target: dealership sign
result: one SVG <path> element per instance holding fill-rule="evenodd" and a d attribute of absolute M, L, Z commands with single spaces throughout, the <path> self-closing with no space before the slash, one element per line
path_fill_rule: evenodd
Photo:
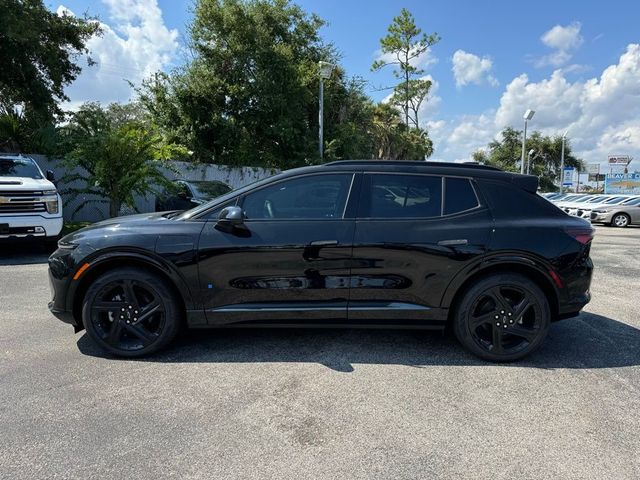
<path fill-rule="evenodd" d="M 608 157 L 608 161 L 609 165 L 622 165 L 627 166 L 631 161 L 632 160 L 630 156 L 626 155 L 609 155 Z"/>
<path fill-rule="evenodd" d="M 640 173 L 614 173 L 606 176 L 605 183 L 605 194 L 636 194 L 640 195 Z"/>
<path fill-rule="evenodd" d="M 562 185 L 565 186 L 573 186 L 574 167 L 564 167 L 563 176 L 563 180 Z"/>

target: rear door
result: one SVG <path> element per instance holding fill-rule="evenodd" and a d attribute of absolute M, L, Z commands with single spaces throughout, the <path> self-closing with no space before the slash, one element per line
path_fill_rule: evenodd
<path fill-rule="evenodd" d="M 349 307 L 349 322 L 393 324 L 398 322 L 440 326 L 447 313 L 440 308 L 443 293 L 454 275 L 485 252 L 490 238 L 492 220 L 488 210 L 479 200 L 471 180 L 467 178 L 417 174 L 371 173 L 364 174 L 354 237 L 351 289 Z"/>

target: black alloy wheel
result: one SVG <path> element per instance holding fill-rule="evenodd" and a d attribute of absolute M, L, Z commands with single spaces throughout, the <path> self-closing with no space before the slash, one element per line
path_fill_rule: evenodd
<path fill-rule="evenodd" d="M 548 302 L 544 294 L 534 282 L 524 276 L 513 274 L 500 274 L 485 277 L 468 290 L 461 302 L 454 319 L 454 330 L 461 343 L 481 358 L 493 361 L 512 361 L 522 358 L 538 348 L 546 336 L 550 322 L 550 312 Z"/>
<path fill-rule="evenodd" d="M 154 274 L 140 269 L 125 268 L 110 271 L 97 278 L 87 291 L 83 306 L 83 320 L 87 332 L 93 340 L 109 352 L 120 356 L 133 357 L 145 355 L 156 351 L 168 344 L 174 337 L 178 330 L 180 317 L 178 303 L 172 290 L 163 280 Z"/>

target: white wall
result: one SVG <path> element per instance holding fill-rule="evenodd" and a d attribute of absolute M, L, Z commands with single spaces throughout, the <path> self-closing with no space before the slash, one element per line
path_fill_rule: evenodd
<path fill-rule="evenodd" d="M 234 189 L 274 174 L 278 171 L 254 167 L 230 167 L 221 165 L 203 164 L 194 164 L 176 161 L 172 163 L 178 174 L 165 169 L 166 176 L 171 179 L 202 180 L 217 180 L 225 182 Z M 93 222 L 108 218 L 108 203 L 99 201 L 105 199 L 91 195 L 81 195 L 71 200 L 71 196 L 63 195 L 63 214 L 65 220 L 84 221 Z M 46 156 L 37 154 L 29 154 L 39 165 L 43 171 L 52 170 L 58 182 L 58 190 L 62 192 L 67 188 L 71 187 L 80 188 L 85 186 L 84 182 L 73 182 L 67 185 L 62 180 L 67 172 L 61 162 L 51 159 Z M 142 213 L 153 211 L 155 206 L 155 196 L 151 194 L 146 197 L 137 196 L 135 200 L 137 210 Z M 136 213 L 135 210 L 124 207 L 122 214 Z"/>

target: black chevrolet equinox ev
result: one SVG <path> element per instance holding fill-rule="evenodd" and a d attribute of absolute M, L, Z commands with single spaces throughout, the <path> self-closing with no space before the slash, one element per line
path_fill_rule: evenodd
<path fill-rule="evenodd" d="M 277 327 L 315 327 L 451 329 L 462 344 L 477 356 L 494 361 L 516 360 L 540 347 L 553 321 L 576 316 L 589 300 L 593 265 L 588 253 L 594 230 L 585 220 L 569 216 L 536 194 L 537 178 L 479 165 L 404 161 L 343 161 L 287 171 L 223 195 L 192 210 L 127 216 L 103 221 L 63 237 L 48 262 L 53 295 L 49 308 L 55 316 L 86 332 L 104 351 L 131 358 L 155 352 L 170 343 L 180 328 Z"/>

